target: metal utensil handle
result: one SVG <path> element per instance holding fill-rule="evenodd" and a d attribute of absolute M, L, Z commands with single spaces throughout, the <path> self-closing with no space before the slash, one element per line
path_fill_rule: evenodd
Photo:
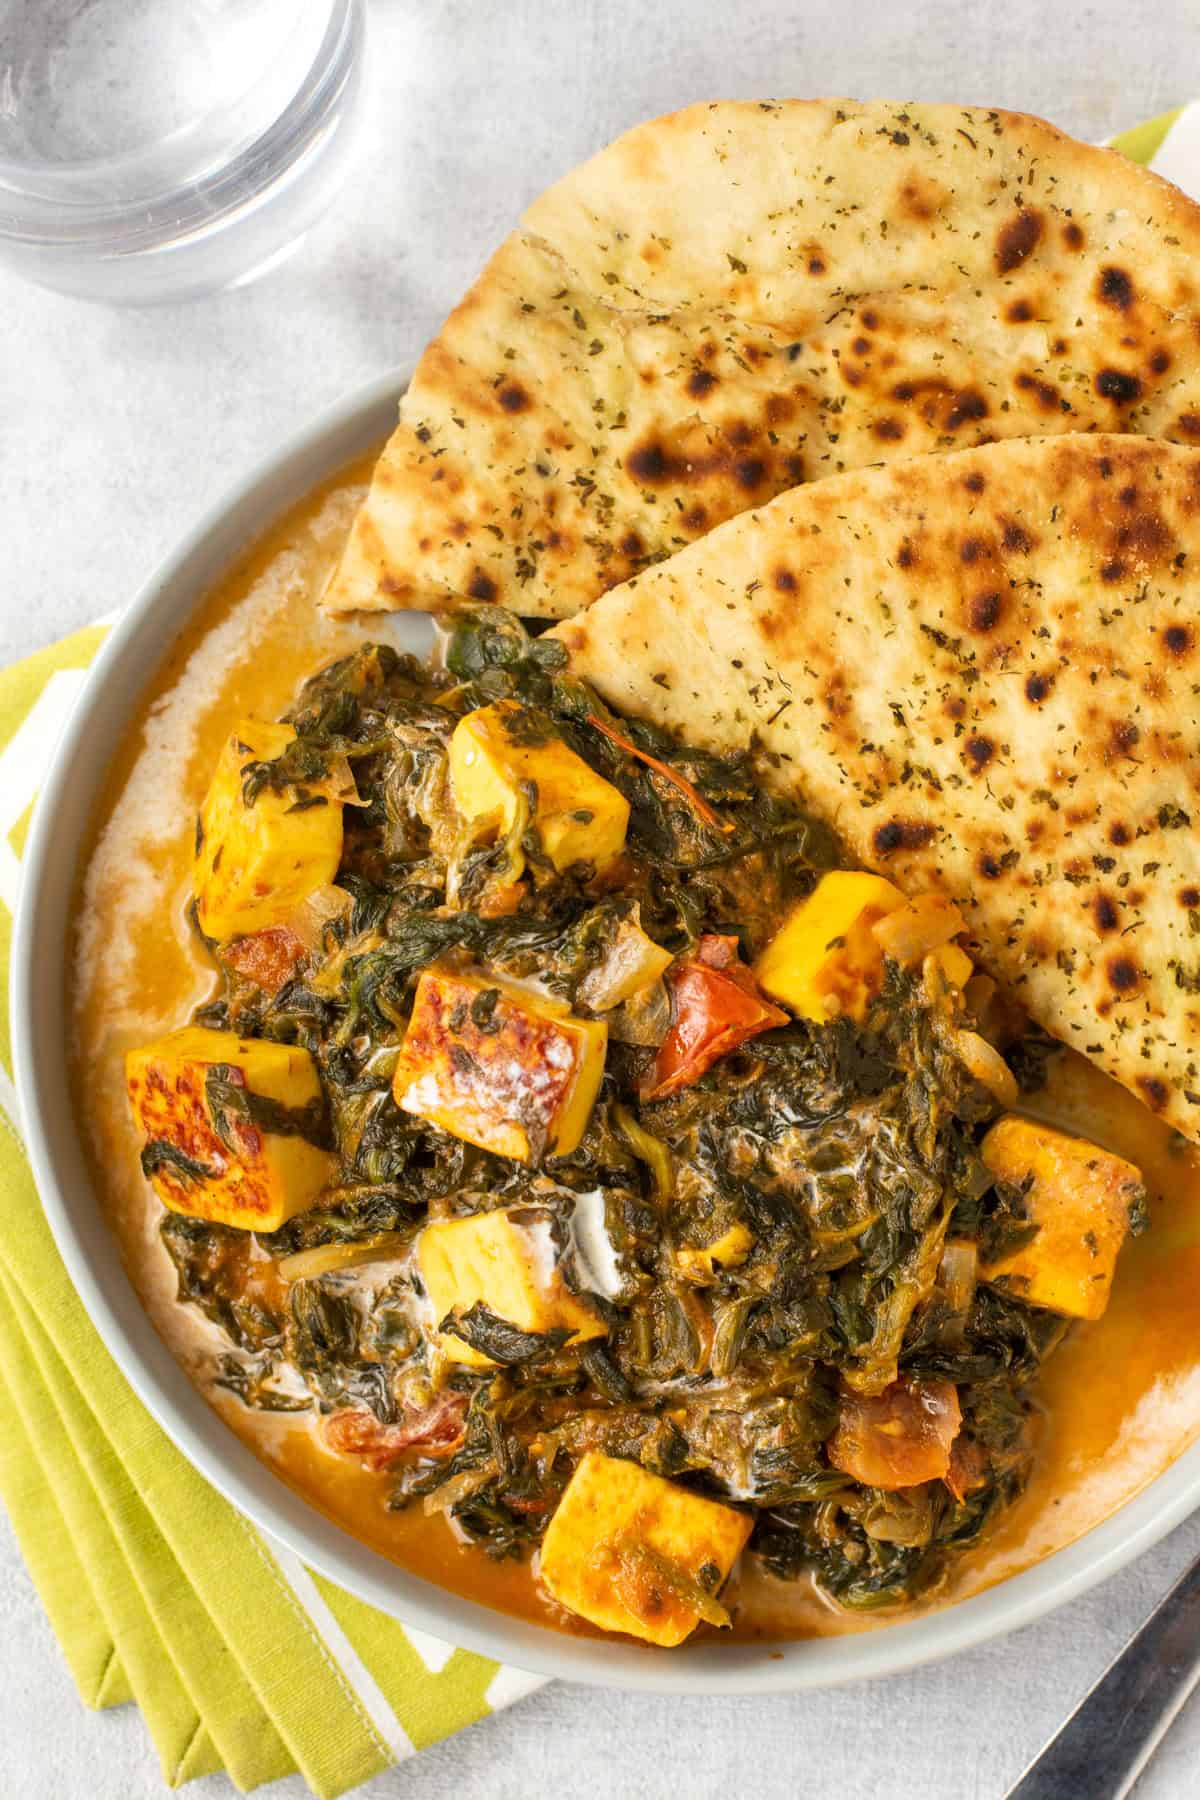
<path fill-rule="evenodd" d="M 1200 1678 L 1200 1557 L 1183 1574 L 1008 1793 L 1004 1800 L 1124 1800 Z"/>

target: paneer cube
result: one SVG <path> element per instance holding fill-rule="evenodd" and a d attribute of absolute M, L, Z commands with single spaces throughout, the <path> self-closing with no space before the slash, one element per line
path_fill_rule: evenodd
<path fill-rule="evenodd" d="M 417 1257 L 421 1276 L 438 1325 L 451 1313 L 465 1314 L 478 1303 L 523 1332 L 544 1333 L 556 1328 L 572 1329 L 571 1345 L 606 1335 L 606 1326 L 590 1308 L 570 1291 L 558 1270 L 548 1221 L 515 1208 L 427 1225 L 417 1240 Z M 495 1360 L 455 1334 L 439 1333 L 437 1343 L 449 1360 L 475 1367 L 493 1367 Z"/>
<path fill-rule="evenodd" d="M 884 878 L 866 872 L 834 871 L 823 876 L 813 893 L 793 908 L 754 966 L 762 990 L 806 1019 L 823 1024 L 839 1015 L 861 1020 L 884 981 L 884 952 L 870 929 L 880 919 L 904 904 L 903 894 Z"/>
<path fill-rule="evenodd" d="M 394 1080 L 394 1098 L 400 1107 L 479 1147 L 519 1161 L 539 1160 L 544 1153 L 565 1155 L 577 1147 L 585 1131 L 603 1074 L 607 1045 L 605 1022 L 577 1018 L 559 1001 L 479 972 L 430 969 L 421 975 Z"/>
<path fill-rule="evenodd" d="M 219 942 L 284 923 L 310 892 L 333 882 L 343 851 L 343 804 L 358 799 L 346 767 L 333 764 L 326 774 L 280 789 L 264 784 L 247 802 L 245 777 L 255 763 L 274 762 L 296 738 L 290 725 L 243 718 L 226 740 L 199 816 L 194 881 L 199 925 L 207 936 Z"/>
<path fill-rule="evenodd" d="M 1144 1201 L 1142 1177 L 1136 1166 L 1088 1141 L 1020 1116 L 1003 1116 L 987 1133 L 980 1150 L 985 1165 L 1001 1181 L 1024 1191 L 1026 1215 L 1039 1229 L 1030 1241 L 980 1269 L 983 1280 L 1008 1279 L 1016 1293 L 1028 1303 L 1078 1319 L 1095 1320 L 1107 1307 L 1118 1254 L 1130 1227 L 1131 1215 Z"/>
<path fill-rule="evenodd" d="M 475 710 L 461 719 L 452 736 L 449 757 L 455 804 L 466 819 L 473 820 L 496 814 L 499 833 L 511 829 L 527 783 L 537 787 L 532 819 L 543 853 L 560 872 L 579 862 L 588 862 L 601 872 L 623 851 L 629 814 L 628 801 L 561 740 L 542 716 L 510 699 Z"/>
<path fill-rule="evenodd" d="M 322 1136 L 324 1109 L 316 1068 L 308 1052 L 296 1046 L 244 1038 L 235 1033 L 190 1025 L 126 1056 L 126 1087 L 134 1120 L 145 1141 L 141 1165 L 159 1197 L 170 1210 L 243 1229 L 269 1233 L 311 1206 L 333 1176 L 333 1158 L 311 1138 Z"/>
<path fill-rule="evenodd" d="M 540 1553 L 540 1581 L 555 1600 L 593 1625 L 670 1648 L 682 1642 L 703 1618 L 721 1618 L 715 1598 L 750 1535 L 753 1520 L 737 1510 L 695 1494 L 628 1461 L 589 1450 L 580 1461 L 547 1529 Z"/>

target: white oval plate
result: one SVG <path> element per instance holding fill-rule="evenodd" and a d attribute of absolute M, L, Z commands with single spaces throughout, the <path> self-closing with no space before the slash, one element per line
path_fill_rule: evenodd
<path fill-rule="evenodd" d="M 106 641 L 56 752 L 27 845 L 13 956 L 12 999 L 15 1069 L 27 1143 L 44 1209 L 75 1286 L 100 1335 L 139 1397 L 188 1459 L 229 1501 L 320 1573 L 369 1603 L 438 1638 L 529 1670 L 606 1686 L 691 1694 L 794 1691 L 896 1672 L 967 1648 L 1031 1621 L 1100 1582 L 1153 1544 L 1200 1503 L 1200 1443 L 1111 1518 L 1035 1567 L 950 1608 L 860 1635 L 772 1644 L 708 1642 L 671 1652 L 561 1634 L 508 1617 L 428 1583 L 361 1544 L 278 1481 L 210 1410 L 154 1330 L 133 1291 L 91 1185 L 66 1085 L 68 1009 L 64 1005 L 70 910 L 80 852 L 105 772 L 140 698 L 183 626 L 233 562 L 268 525 L 329 475 L 382 440 L 392 427 L 405 374 L 392 373 L 339 403 L 253 470 L 197 526 L 142 590 Z"/>

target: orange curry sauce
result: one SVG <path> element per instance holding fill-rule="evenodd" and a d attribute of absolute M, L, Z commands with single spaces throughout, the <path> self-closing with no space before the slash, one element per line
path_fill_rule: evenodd
<path fill-rule="evenodd" d="M 187 922 L 195 816 L 225 733 L 242 713 L 272 718 L 288 707 L 302 679 L 367 638 L 389 636 L 389 620 L 329 621 L 315 605 L 370 470 L 365 460 L 294 508 L 229 575 L 176 645 L 134 717 L 98 809 L 80 882 L 74 963 L 68 986 L 73 1019 L 73 1089 L 99 1193 L 132 1280 L 163 1338 L 198 1381 L 220 1340 L 217 1330 L 175 1299 L 174 1271 L 158 1237 L 159 1204 L 139 1172 L 139 1141 L 127 1113 L 122 1072 L 124 1052 L 180 1025 L 216 987 L 216 973 Z M 1200 1431 L 1200 1339 L 1195 1330 L 1195 1296 L 1200 1290 L 1200 1153 L 1167 1130 L 1134 1099 L 1077 1058 L 1064 1056 L 1033 1111 L 1106 1144 L 1142 1167 L 1150 1193 L 1151 1230 L 1123 1249 L 1110 1308 L 1099 1323 L 1076 1326 L 1044 1370 L 1036 1391 L 1042 1411 L 1036 1465 L 1028 1489 L 926 1608 L 984 1588 L 1079 1537 L 1159 1473 Z M 388 1480 L 322 1448 L 307 1417 L 250 1412 L 229 1394 L 209 1389 L 208 1399 L 226 1422 L 286 1482 L 355 1537 L 435 1582 L 489 1605 L 564 1629 L 592 1633 L 542 1596 L 525 1564 L 499 1562 L 459 1543 L 442 1517 L 385 1510 Z M 724 1595 L 742 1637 L 823 1635 L 880 1628 L 889 1617 L 842 1614 L 805 1582 L 777 1582 L 746 1558 Z"/>

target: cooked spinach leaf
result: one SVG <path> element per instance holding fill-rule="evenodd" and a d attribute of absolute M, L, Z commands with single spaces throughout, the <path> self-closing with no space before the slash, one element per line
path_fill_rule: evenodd
<path fill-rule="evenodd" d="M 635 720 L 619 720 L 569 672 L 559 643 L 531 635 L 503 608 L 462 606 L 452 615 L 444 670 L 369 644 L 311 678 L 288 717 L 298 735 L 279 758 L 247 764 L 243 797 L 289 792 L 295 810 L 324 800 L 314 789 L 336 765 L 352 767 L 361 805 L 347 809 L 339 885 L 352 896 L 298 976 L 272 995 L 230 973 L 198 1021 L 308 1048 L 320 1072 L 323 1100 L 292 1110 L 255 1096 L 232 1066 L 212 1069 L 204 1093 L 217 1138 L 236 1157 L 248 1131 L 297 1136 L 336 1152 L 336 1177 L 316 1208 L 257 1238 L 170 1213 L 161 1227 L 185 1299 L 202 1309 L 234 1345 L 214 1378 L 253 1408 L 360 1412 L 403 1433 L 448 1399 L 457 1429 L 446 1442 L 414 1432 L 390 1473 L 391 1505 L 440 1510 L 493 1557 L 526 1556 L 537 1543 L 581 1454 L 599 1448 L 703 1493 L 756 1508 L 752 1550 L 780 1577 L 814 1576 L 841 1605 L 864 1610 L 903 1603 L 942 1579 L 948 1563 L 1019 1492 L 1029 1462 L 1029 1391 L 1064 1322 L 985 1282 L 952 1302 L 939 1282 L 947 1238 L 994 1258 L 1032 1237 L 1025 1193 L 994 1181 L 978 1151 L 997 1104 L 963 1064 L 942 1000 L 894 966 L 867 1017 L 769 1029 L 670 1097 L 646 1102 L 643 1081 L 672 1015 L 662 979 L 643 1006 L 610 1009 L 605 1077 L 583 1138 L 570 1155 L 512 1163 L 402 1110 L 391 1092 L 419 976 L 429 967 L 482 969 L 488 978 L 462 1017 L 483 1040 L 494 1034 L 503 982 L 526 982 L 585 1014 L 595 981 L 635 923 L 672 957 L 686 960 L 706 934 L 734 940 L 748 962 L 840 854 L 829 830 L 771 792 L 753 755 L 710 756 Z M 628 801 L 627 850 L 616 874 L 601 880 L 585 860 L 557 870 L 532 827 L 537 788 L 522 784 L 511 822 L 464 820 L 450 803 L 449 744 L 463 714 L 500 700 L 520 703 L 511 730 L 526 748 L 559 739 Z M 412 1249 L 424 1224 L 502 1207 L 536 1207 L 548 1226 L 559 1278 L 593 1310 L 605 1332 L 574 1347 L 570 1329 L 530 1330 L 480 1299 L 435 1318 Z M 829 1449 L 846 1393 L 886 1392 L 894 1382 L 953 1384 L 962 1414 L 963 1467 L 954 1477 L 884 1492 L 833 1466 Z M 602 1293 L 578 1254 L 578 1205 L 598 1191 L 614 1277 Z M 1007 1045 L 1006 1060 L 1026 1092 L 1040 1084 L 1056 1047 L 1032 1030 Z M 195 1186 L 210 1171 L 159 1139 L 146 1146 L 143 1165 Z M 468 1367 L 447 1351 L 455 1340 L 490 1359 Z"/>

